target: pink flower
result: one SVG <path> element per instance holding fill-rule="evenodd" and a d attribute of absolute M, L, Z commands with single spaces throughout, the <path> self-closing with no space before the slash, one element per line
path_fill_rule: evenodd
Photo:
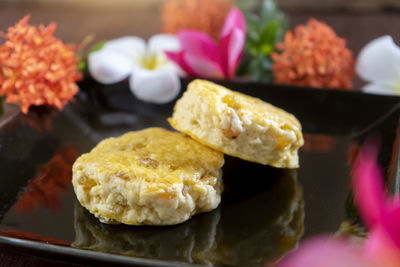
<path fill-rule="evenodd" d="M 221 32 L 218 44 L 215 43 L 211 37 L 204 33 L 192 30 L 183 30 L 178 33 L 178 37 L 181 49 L 177 52 L 166 52 L 169 59 L 173 61 L 183 69 L 188 75 L 193 76 L 220 78 L 233 78 L 242 54 L 245 42 L 245 20 L 243 15 L 238 8 L 232 8 L 225 20 L 223 28 Z"/>
<path fill-rule="evenodd" d="M 295 253 L 291 254 L 280 263 L 279 262 L 278 267 L 356 267 L 379 267 L 366 259 L 359 247 L 353 246 L 344 240 L 338 239 L 332 239 L 328 236 L 321 237 L 316 237 L 301 243 L 300 248 Z"/>
<path fill-rule="evenodd" d="M 355 267 L 359 266 L 388 267 L 395 267 L 400 266 L 400 200 L 396 197 L 389 197 L 385 196 L 382 171 L 376 160 L 377 154 L 377 145 L 373 143 L 369 142 L 363 148 L 355 167 L 353 183 L 355 195 L 355 200 L 360 212 L 361 216 L 369 229 L 369 236 L 361 246 L 356 246 L 348 241 L 344 240 L 333 239 L 328 237 L 312 239 L 303 243 L 298 251 L 290 255 L 277 266 L 281 267 L 315 267 L 319 266 L 332 267 L 340 267 L 347 266 Z"/>
<path fill-rule="evenodd" d="M 364 245 L 364 249 L 365 255 L 376 260 L 382 264 L 381 266 L 400 266 L 400 202 L 398 197 L 385 196 L 385 191 L 383 181 L 383 171 L 376 161 L 377 153 L 377 145 L 369 142 L 363 149 L 356 165 L 355 170 L 353 185 L 355 192 L 355 200 L 364 221 L 369 229 L 369 235 Z"/>

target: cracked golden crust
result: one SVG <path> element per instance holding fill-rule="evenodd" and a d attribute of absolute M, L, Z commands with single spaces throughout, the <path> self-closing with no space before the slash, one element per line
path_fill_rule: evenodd
<path fill-rule="evenodd" d="M 298 150 L 304 143 L 302 135 L 300 122 L 291 114 L 259 99 L 236 92 L 208 81 L 200 80 L 195 80 L 188 85 L 188 89 L 175 105 L 173 116 L 169 120 L 172 127 L 188 135 L 202 143 L 226 154 L 247 160 L 282 168 L 298 168 Z"/>
<path fill-rule="evenodd" d="M 212 210 L 218 206 L 222 189 L 221 168 L 224 162 L 222 153 L 213 150 L 179 133 L 169 131 L 159 128 L 150 128 L 145 130 L 127 133 L 117 138 L 109 138 L 102 141 L 89 153 L 84 154 L 78 158 L 73 167 L 73 184 L 79 202 L 102 221 L 108 223 L 114 223 L 164 225 L 180 223 L 186 220 L 196 213 Z"/>

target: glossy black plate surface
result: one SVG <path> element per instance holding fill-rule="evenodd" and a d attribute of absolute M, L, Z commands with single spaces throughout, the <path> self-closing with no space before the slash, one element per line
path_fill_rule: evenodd
<path fill-rule="evenodd" d="M 369 95 L 353 92 L 274 86 L 255 83 L 222 83 L 232 88 L 263 99 L 296 115 L 303 125 L 305 145 L 300 152 L 300 168 L 296 170 L 276 169 L 225 156 L 224 177 L 225 189 L 220 207 L 213 212 L 197 215 L 187 222 L 177 226 L 161 227 L 106 225 L 100 223 L 77 203 L 71 185 L 71 167 L 77 156 L 88 151 L 99 141 L 110 136 L 117 136 L 127 131 L 154 126 L 169 127 L 166 118 L 171 115 L 173 104 L 161 105 L 146 104 L 134 98 L 123 83 L 107 87 L 88 81 L 81 85 L 82 91 L 76 102 L 68 105 L 62 113 L 46 108 L 36 108 L 26 115 L 18 114 L 0 125 L 0 242 L 93 261 L 143 265 L 167 265 L 206 264 L 244 266 L 256 266 L 267 263 L 274 263 L 302 239 L 320 233 L 337 231 L 342 221 L 349 216 L 345 209 L 350 190 L 350 172 L 360 146 L 367 136 L 373 135 L 381 140 L 379 159 L 384 168 L 388 185 L 393 193 L 399 189 L 396 175 L 398 168 L 398 139 L 399 97 Z M 183 81 L 184 89 L 188 81 Z"/>

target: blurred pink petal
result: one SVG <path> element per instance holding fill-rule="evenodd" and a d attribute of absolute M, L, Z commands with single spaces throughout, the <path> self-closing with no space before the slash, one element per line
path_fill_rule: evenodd
<path fill-rule="evenodd" d="M 241 58 L 245 41 L 245 34 L 242 30 L 235 29 L 220 40 L 220 51 L 222 68 L 224 73 L 224 76 L 228 78 L 234 78 L 236 70 Z"/>
<path fill-rule="evenodd" d="M 400 204 L 398 198 L 394 199 L 388 199 L 386 202 L 387 210 L 388 211 L 384 213 L 382 224 L 383 227 L 391 237 L 391 238 L 396 245 L 399 250 L 400 250 Z"/>
<path fill-rule="evenodd" d="M 373 143 L 369 142 L 364 147 L 362 151 L 358 162 L 355 169 L 354 181 L 355 197 L 356 203 L 361 213 L 362 217 L 369 228 L 372 235 L 376 229 L 381 229 L 382 233 L 388 235 L 400 250 L 400 203 L 398 198 L 386 198 L 383 180 L 383 172 L 382 170 L 376 161 L 377 153 L 377 145 Z"/>
<path fill-rule="evenodd" d="M 190 53 L 184 53 L 183 56 L 184 60 L 197 76 L 215 78 L 219 78 L 223 77 L 223 74 L 222 74 L 220 65 L 213 61 L 211 61 L 206 58 L 197 57 L 194 55 Z"/>
<path fill-rule="evenodd" d="M 370 231 L 369 235 L 364 245 L 363 250 L 366 257 L 370 258 L 379 263 L 379 266 L 392 267 L 396 267 L 400 266 L 400 252 L 393 239 L 388 234 L 385 229 L 381 227 L 378 227 Z"/>
<path fill-rule="evenodd" d="M 192 31 L 187 30 L 183 31 L 180 31 L 178 35 L 178 39 L 182 48 L 184 52 L 182 56 L 184 60 L 187 64 L 198 76 L 209 77 L 217 77 L 221 76 L 221 66 L 218 47 L 211 38 L 207 35 L 203 33 L 196 31 Z"/>
<path fill-rule="evenodd" d="M 327 236 L 314 238 L 302 243 L 299 249 L 293 253 L 288 255 L 285 259 L 278 264 L 277 267 L 379 267 L 372 262 L 364 257 L 361 250 L 357 247 L 351 245 L 346 241 L 338 239 L 331 239 Z"/>
<path fill-rule="evenodd" d="M 184 56 L 185 52 L 181 50 L 182 51 L 177 52 L 165 51 L 165 53 L 168 58 L 169 59 L 179 66 L 180 66 L 183 71 L 185 71 L 187 75 L 192 76 L 197 76 L 198 74 L 189 66 L 184 58 Z"/>
<path fill-rule="evenodd" d="M 178 39 L 182 48 L 186 53 L 190 54 L 195 57 L 207 59 L 219 65 L 219 54 L 218 47 L 211 38 L 207 35 L 201 32 L 192 30 L 183 30 L 178 33 Z"/>
<path fill-rule="evenodd" d="M 219 44 L 215 44 L 211 37 L 201 32 L 190 30 L 184 30 L 179 32 L 178 37 L 181 49 L 179 53 L 174 53 L 166 52 L 167 56 L 184 70 L 188 75 L 197 76 L 219 78 L 222 76 L 226 78 L 230 78 L 234 77 L 238 64 L 240 60 L 245 43 L 245 20 L 243 15 L 238 8 L 233 8 L 228 15 L 225 21 L 223 29 L 220 36 Z"/>
<path fill-rule="evenodd" d="M 220 39 L 227 35 L 231 33 L 233 30 L 237 29 L 241 31 L 241 32 L 245 32 L 246 25 L 244 16 L 238 8 L 232 8 L 230 12 L 229 12 L 225 21 L 224 24 L 223 28 L 220 35 Z"/>
<path fill-rule="evenodd" d="M 245 19 L 241 11 L 237 8 L 232 8 L 227 17 L 224 24 L 222 31 L 221 31 L 219 47 L 220 51 L 222 68 L 224 73 L 224 76 L 228 78 L 233 78 L 238 65 L 242 55 L 244 44 L 245 46 L 245 33 L 246 29 Z"/>
<path fill-rule="evenodd" d="M 355 200 L 360 212 L 361 216 L 369 228 L 369 234 L 364 246 L 364 251 L 367 256 L 376 260 L 381 263 L 381 266 L 400 266 L 400 203 L 398 198 L 385 198 L 385 189 L 383 179 L 383 172 L 376 160 L 377 156 L 377 144 L 370 141 L 363 147 L 359 160 L 356 165 L 353 182 L 355 194 Z"/>
<path fill-rule="evenodd" d="M 355 191 L 355 201 L 367 226 L 371 228 L 381 223 L 384 209 L 384 203 L 385 199 L 384 192 L 383 176 L 382 171 L 376 160 L 377 153 L 376 144 L 368 143 L 363 148 L 358 161 L 355 167 L 353 186 Z"/>

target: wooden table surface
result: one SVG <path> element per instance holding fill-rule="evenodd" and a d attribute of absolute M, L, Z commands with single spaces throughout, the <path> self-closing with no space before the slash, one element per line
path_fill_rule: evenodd
<path fill-rule="evenodd" d="M 110 8 L 87 6 L 77 6 L 69 5 L 63 6 L 52 4 L 22 4 L 18 1 L 14 2 L 10 1 L 4 2 L 0 0 L 0 30 L 4 31 L 25 15 L 31 13 L 31 24 L 46 23 L 53 21 L 58 24 L 57 36 L 67 42 L 80 43 L 88 34 L 94 34 L 96 41 L 114 38 L 126 35 L 136 35 L 146 38 L 158 32 L 160 28 L 158 5 L 148 5 L 140 8 L 136 6 L 120 8 L 116 7 Z M 392 9 L 371 9 L 359 11 L 340 8 L 324 8 L 319 5 L 317 9 L 309 8 L 291 8 L 286 5 L 285 10 L 289 16 L 291 27 L 300 23 L 304 23 L 311 17 L 324 21 L 334 28 L 339 35 L 347 39 L 349 48 L 353 50 L 356 56 L 364 44 L 377 37 L 388 34 L 394 37 L 395 41 L 399 42 L 400 16 L 400 11 Z M 83 266 L 76 262 L 71 264 L 69 259 L 63 259 L 53 255 L 44 255 L 27 250 L 8 246 L 0 245 L 0 266 Z"/>

